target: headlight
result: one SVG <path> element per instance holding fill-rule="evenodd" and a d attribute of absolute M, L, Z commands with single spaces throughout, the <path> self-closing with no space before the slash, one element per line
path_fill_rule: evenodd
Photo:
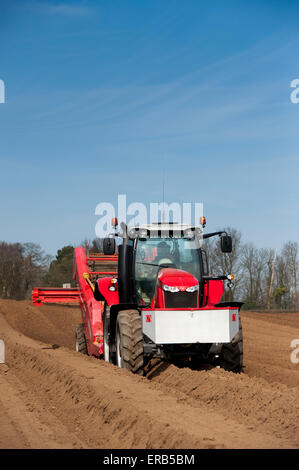
<path fill-rule="evenodd" d="M 197 283 L 197 285 L 186 288 L 186 291 L 189 292 L 195 292 L 199 290 L 199 286 Z"/>
<path fill-rule="evenodd" d="M 179 288 L 175 286 L 170 286 L 163 284 L 162 283 L 162 287 L 164 291 L 173 292 L 171 293 L 179 292 Z"/>

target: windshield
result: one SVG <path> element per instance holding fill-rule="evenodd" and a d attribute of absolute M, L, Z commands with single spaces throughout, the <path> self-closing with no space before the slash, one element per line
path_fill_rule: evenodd
<path fill-rule="evenodd" d="M 200 266 L 198 250 L 193 240 L 182 238 L 149 238 L 144 240 L 139 239 L 137 243 L 136 253 L 135 270 L 136 291 L 139 304 L 149 304 L 153 298 L 155 289 L 157 275 L 160 269 L 164 267 L 171 267 L 184 270 L 194 275 L 200 281 Z"/>

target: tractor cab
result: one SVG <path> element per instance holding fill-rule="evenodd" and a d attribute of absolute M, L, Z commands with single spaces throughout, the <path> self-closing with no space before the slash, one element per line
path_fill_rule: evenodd
<path fill-rule="evenodd" d="M 166 236 L 152 238 L 149 236 L 145 238 L 137 238 L 135 245 L 134 267 L 136 295 L 138 304 L 161 308 L 184 307 L 199 307 L 199 286 L 202 270 L 202 263 L 200 250 L 198 245 L 191 239 L 184 237 Z"/>
<path fill-rule="evenodd" d="M 221 247 L 223 252 L 231 252 L 231 239 L 225 232 L 217 232 L 210 234 L 203 234 L 203 223 L 197 227 L 173 223 L 158 223 L 136 227 L 128 227 L 121 223 L 121 230 L 114 235 L 121 236 L 122 242 L 118 248 L 118 291 L 120 304 L 128 304 L 143 308 L 147 307 L 158 308 L 199 308 L 203 306 L 204 296 L 204 284 L 213 278 L 208 278 L 208 266 L 206 254 L 202 247 L 203 239 L 217 235 L 221 236 Z M 104 240 L 104 252 L 108 255 L 114 253 L 116 247 L 114 238 L 110 237 Z"/>

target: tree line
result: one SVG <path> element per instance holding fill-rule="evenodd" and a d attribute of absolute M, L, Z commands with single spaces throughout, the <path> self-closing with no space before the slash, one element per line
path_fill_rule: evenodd
<path fill-rule="evenodd" d="M 17 300 L 30 299 L 33 287 L 62 287 L 63 284 L 69 284 L 74 288 L 76 285 L 73 276 L 73 259 L 74 247 L 70 245 L 65 246 L 58 250 L 55 257 L 46 254 L 42 249 L 40 245 L 33 243 L 8 243 L 3 240 L 0 244 L 0 298 Z M 97 252 L 101 251 L 102 243 L 98 240 L 89 241 L 85 239 L 81 244 L 91 252 Z"/>
<path fill-rule="evenodd" d="M 220 249 L 220 238 L 205 239 L 203 247 L 207 254 L 210 275 L 233 274 L 234 278 L 231 288 L 226 287 L 222 300 L 241 301 L 245 303 L 244 308 L 249 309 L 299 310 L 298 279 L 299 257 L 299 246 L 297 242 L 287 241 L 279 251 L 273 248 L 257 248 L 251 243 L 244 243 L 240 232 L 233 228 L 228 227 L 224 230 L 231 235 L 233 240 L 233 249 L 231 254 L 223 254 Z M 61 287 L 63 283 L 68 283 L 75 287 L 73 276 L 73 257 L 74 247 L 70 245 L 65 246 L 57 251 L 56 257 L 52 257 L 46 254 L 39 245 L 32 243 L 9 243 L 2 241 L 0 245 L 0 298 L 14 299 L 18 300 L 31 298 L 32 288 L 36 286 L 53 286 Z M 87 248 L 89 252 L 102 252 L 102 240 L 83 240 L 81 245 Z"/>
<path fill-rule="evenodd" d="M 42 282 L 48 271 L 51 257 L 45 254 L 39 245 L 32 243 L 9 243 L 0 241 L 0 297 L 19 300 L 30 297 L 32 288 Z"/>
<path fill-rule="evenodd" d="M 244 308 L 249 309 L 299 310 L 298 282 L 299 254 L 299 246 L 297 242 L 291 241 L 286 242 L 280 250 L 272 248 L 257 248 L 251 243 L 243 243 L 241 233 L 233 228 L 227 227 L 225 231 L 232 236 L 233 244 L 232 254 L 223 254 L 220 249 L 220 241 L 216 239 L 208 239 L 203 243 L 208 256 L 210 275 L 225 274 L 230 273 L 234 275 L 233 286 L 225 289 L 223 300 L 230 300 L 241 301 L 245 303 Z"/>

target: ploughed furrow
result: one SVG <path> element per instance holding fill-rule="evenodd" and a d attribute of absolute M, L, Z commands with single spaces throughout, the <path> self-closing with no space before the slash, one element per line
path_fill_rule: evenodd
<path fill-rule="evenodd" d="M 291 361 L 291 341 L 295 338 L 299 338 L 299 314 L 257 314 L 250 312 L 241 312 L 244 338 L 244 371 L 240 374 L 236 374 L 215 368 L 194 371 L 188 368 L 179 368 L 159 361 L 153 362 L 152 369 L 148 371 L 147 377 L 154 383 L 173 395 L 182 394 L 186 401 L 196 408 L 198 404 L 204 404 L 208 409 L 218 411 L 225 417 L 234 419 L 247 425 L 250 429 L 254 429 L 264 433 L 271 434 L 279 439 L 286 439 L 291 447 L 299 447 L 299 364 Z"/>
<path fill-rule="evenodd" d="M 164 392 L 183 400 L 196 410 L 197 406 L 205 405 L 207 410 L 216 411 L 228 419 L 234 419 L 238 422 L 247 425 L 249 430 L 255 430 L 289 442 L 289 447 L 299 447 L 299 393 L 298 388 L 292 388 L 282 384 L 271 384 L 260 378 L 251 378 L 243 374 L 236 374 L 219 369 L 196 371 L 186 368 L 180 369 L 174 366 L 159 362 L 148 374 L 148 378 L 154 383 L 154 387 L 159 386 Z"/>
<path fill-rule="evenodd" d="M 222 448 L 299 448 L 298 413 L 299 400 L 298 394 L 299 374 L 298 365 L 290 361 L 290 342 L 299 336 L 298 314 L 274 315 L 242 312 L 244 343 L 244 372 L 237 374 L 214 368 L 198 370 L 181 368 L 156 360 L 147 365 L 147 377 L 140 377 L 100 360 L 76 353 L 74 349 L 74 334 L 77 325 L 81 323 L 79 308 L 56 306 L 33 307 L 29 301 L 20 302 L 0 300 L 0 338 L 6 341 L 6 364 L 0 364 L 0 448 Z M 140 326 L 136 318 L 130 326 L 132 332 L 126 340 L 130 349 L 130 342 L 139 345 Z"/>
<path fill-rule="evenodd" d="M 31 301 L 24 301 L 4 300 L 0 299 L 0 311 L 5 317 L 8 322 L 17 332 L 21 332 L 25 335 L 36 340 L 59 345 L 74 349 L 74 338 L 76 327 L 82 322 L 80 308 L 67 305 L 63 306 L 50 304 L 37 307 L 33 305 Z"/>
<path fill-rule="evenodd" d="M 277 383 L 298 388 L 299 384 L 299 363 L 294 363 L 291 359 L 291 354 L 293 350 L 291 344 L 294 339 L 298 339 L 299 344 L 299 313 L 285 314 L 264 314 L 249 312 L 244 312 L 242 315 L 244 338 L 244 361 L 245 367 L 244 371 L 247 376 L 262 378 L 268 382 L 273 384 Z"/>
<path fill-rule="evenodd" d="M 59 423 L 64 428 L 66 443 L 69 439 L 69 435 L 73 436 L 74 447 L 104 448 L 187 447 L 200 446 L 200 439 L 188 433 L 187 429 L 177 427 L 161 418 L 144 405 L 141 395 L 151 404 L 153 400 L 161 400 L 154 391 L 147 392 L 147 383 L 138 383 L 138 378 L 126 372 L 92 358 L 82 356 L 70 351 L 55 349 L 42 350 L 45 345 L 29 345 L 28 338 L 19 337 L 17 344 L 5 335 L 7 350 L 7 370 L 1 374 L 10 379 L 10 383 L 16 382 L 21 383 L 24 389 L 29 391 L 34 405 L 49 423 L 51 433 L 51 422 Z M 41 438 L 40 444 L 34 447 L 49 447 Z M 29 444 L 32 440 L 28 427 L 29 438 L 25 432 L 25 439 Z M 20 428 L 17 417 L 12 417 Z M 134 399 L 134 393 L 138 396 L 139 400 Z M 14 444 L 18 448 L 18 441 Z"/>
<path fill-rule="evenodd" d="M 185 396 L 174 396 L 145 379 L 98 360 L 63 348 L 53 348 L 24 336 L 15 332 L 0 314 L 0 329 L 7 345 L 7 369 L 1 373 L 18 394 L 16 382 L 25 390 L 24 396 L 31 397 L 33 411 L 37 424 L 32 429 L 36 440 L 31 435 L 31 426 L 21 426 L 20 416 L 25 419 L 21 404 L 16 401 L 14 413 L 8 410 L 11 421 L 21 430 L 27 447 L 42 447 L 53 446 L 53 440 L 57 430 L 59 445 L 63 446 L 61 439 L 65 434 L 65 447 L 135 448 L 199 448 L 270 447 L 289 446 L 287 441 L 251 430 L 247 426 L 232 419 L 225 418 L 218 412 L 207 409 L 206 405 L 198 403 L 196 408 L 185 400 Z M 44 431 L 37 440 L 37 429 L 44 426 Z M 15 447 L 26 446 L 16 440 Z M 49 445 L 48 435 L 53 437 Z"/>

